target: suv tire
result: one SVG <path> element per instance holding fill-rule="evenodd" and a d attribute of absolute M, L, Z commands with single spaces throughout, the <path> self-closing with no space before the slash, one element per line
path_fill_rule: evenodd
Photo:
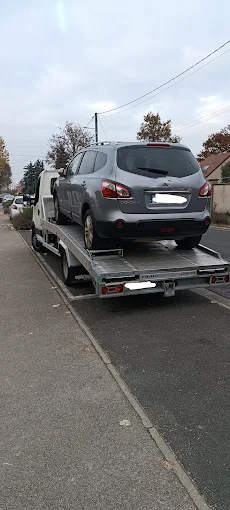
<path fill-rule="evenodd" d="M 57 196 L 55 193 L 54 198 L 54 206 L 55 218 L 56 224 L 61 225 L 65 225 L 69 223 L 70 221 L 65 215 L 60 212 L 59 201 Z"/>
<path fill-rule="evenodd" d="M 84 241 L 86 249 L 91 250 L 96 250 L 105 249 L 106 245 L 106 240 L 100 237 L 99 237 L 96 231 L 92 214 L 90 209 L 88 209 L 85 214 L 84 218 L 84 222 L 83 226 L 84 230 Z"/>
<path fill-rule="evenodd" d="M 189 250 L 198 246 L 201 240 L 202 236 L 192 236 L 194 237 L 190 237 L 178 240 L 175 241 L 179 249 L 184 250 Z"/>

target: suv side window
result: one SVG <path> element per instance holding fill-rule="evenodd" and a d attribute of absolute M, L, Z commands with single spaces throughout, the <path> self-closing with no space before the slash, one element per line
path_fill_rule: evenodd
<path fill-rule="evenodd" d="M 94 164 L 96 156 L 96 152 L 91 150 L 85 152 L 78 172 L 80 174 L 88 174 L 93 173 L 94 169 Z"/>
<path fill-rule="evenodd" d="M 98 151 L 97 154 L 96 160 L 94 168 L 94 172 L 98 171 L 99 170 L 105 166 L 107 162 L 107 154 L 103 153 L 105 152 Z"/>
<path fill-rule="evenodd" d="M 71 177 L 75 174 L 77 173 L 78 167 L 83 155 L 83 153 L 79 153 L 73 158 L 68 167 L 66 175 L 67 177 Z"/>

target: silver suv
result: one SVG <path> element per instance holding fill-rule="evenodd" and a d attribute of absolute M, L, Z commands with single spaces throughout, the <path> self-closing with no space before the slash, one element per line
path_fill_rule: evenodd
<path fill-rule="evenodd" d="M 54 186 L 54 194 L 55 216 L 57 223 L 62 224 L 71 220 L 83 226 L 86 249 L 100 249 L 106 246 L 106 239 L 128 239 L 175 240 L 180 249 L 190 249 L 197 246 L 210 224 L 210 208 L 211 186 L 205 179 L 198 163 L 189 148 L 180 144 L 160 143 L 124 143 L 106 142 L 85 148 L 76 154 L 66 169 L 59 170 L 59 177 Z"/>

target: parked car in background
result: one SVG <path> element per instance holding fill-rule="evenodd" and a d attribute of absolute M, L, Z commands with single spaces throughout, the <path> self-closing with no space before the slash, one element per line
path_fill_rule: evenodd
<path fill-rule="evenodd" d="M 207 182 L 197 161 L 188 147 L 175 143 L 154 142 L 150 143 L 123 143 L 107 142 L 82 149 L 72 160 L 67 168 L 59 171 L 60 176 L 54 184 L 53 194 L 54 198 L 55 216 L 57 223 L 64 223 L 71 220 L 83 226 L 85 245 L 87 249 L 101 249 L 105 243 L 105 239 L 128 239 L 175 240 L 180 249 L 190 249 L 197 246 L 210 224 L 210 211 L 211 185 Z"/>
<path fill-rule="evenodd" d="M 31 195 L 30 196 L 30 204 L 32 207 L 35 203 L 35 194 Z"/>
<path fill-rule="evenodd" d="M 13 200 L 14 198 L 14 196 L 9 194 L 4 194 L 2 201 L 3 206 L 4 204 L 4 203 L 10 200 Z"/>
<path fill-rule="evenodd" d="M 13 201 L 9 209 L 9 213 L 10 219 L 11 219 L 19 214 L 22 209 L 24 208 L 23 197 L 24 196 L 16 196 Z"/>

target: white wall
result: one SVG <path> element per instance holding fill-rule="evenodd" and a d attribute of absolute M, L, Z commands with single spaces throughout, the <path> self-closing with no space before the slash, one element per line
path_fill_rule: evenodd
<path fill-rule="evenodd" d="M 223 213 L 230 212 L 230 184 L 215 184 L 214 183 L 213 188 L 212 207 L 213 211 L 220 213 Z"/>

